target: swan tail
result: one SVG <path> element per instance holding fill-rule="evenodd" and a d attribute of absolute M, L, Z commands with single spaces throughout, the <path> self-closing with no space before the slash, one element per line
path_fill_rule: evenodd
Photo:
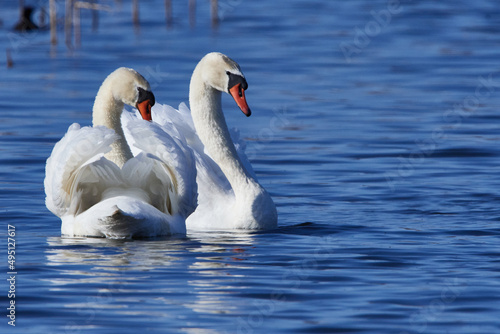
<path fill-rule="evenodd" d="M 78 236 L 85 237 L 89 236 L 96 237 L 103 237 L 115 239 L 143 238 L 174 235 L 178 234 L 182 235 L 186 233 L 184 218 L 178 215 L 170 216 L 164 214 L 143 201 L 124 196 L 117 196 L 105 200 L 101 202 L 82 214 L 70 220 L 63 219 L 62 235 L 74 237 Z"/>

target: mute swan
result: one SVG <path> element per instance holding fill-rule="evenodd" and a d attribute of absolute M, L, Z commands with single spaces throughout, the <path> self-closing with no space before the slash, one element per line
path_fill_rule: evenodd
<path fill-rule="evenodd" d="M 156 105 L 152 110 L 155 121 L 159 123 L 165 131 L 193 149 L 196 159 L 198 194 L 198 207 L 186 220 L 187 230 L 273 229 L 277 227 L 277 213 L 275 205 L 267 192 L 258 182 L 252 168 L 243 152 L 244 142 L 237 141 L 238 153 L 230 135 L 221 106 L 221 92 L 229 93 L 246 116 L 250 116 L 251 112 L 246 101 L 245 92 L 248 86 L 246 80 L 237 63 L 221 53 L 208 53 L 197 65 L 192 75 L 189 96 L 191 111 L 182 103 L 178 111 L 166 105 Z"/>
<path fill-rule="evenodd" d="M 126 68 L 119 68 L 109 75 L 102 84 L 95 99 L 93 110 L 93 127 L 81 127 L 76 123 L 70 126 L 67 133 L 55 146 L 46 164 L 46 177 L 44 181 L 47 208 L 62 219 L 61 232 L 63 236 L 75 237 L 81 236 L 117 238 L 148 237 L 186 233 L 185 219 L 196 208 L 196 190 L 194 157 L 191 150 L 182 148 L 156 124 L 139 119 L 128 119 L 125 129 L 135 146 L 136 156 L 132 154 L 121 124 L 122 112 L 125 104 L 136 107 L 144 120 L 151 120 L 151 107 L 156 101 L 149 84 L 137 71 Z"/>

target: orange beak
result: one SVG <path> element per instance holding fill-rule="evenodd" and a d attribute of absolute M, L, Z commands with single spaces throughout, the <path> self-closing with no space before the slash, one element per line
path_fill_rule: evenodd
<path fill-rule="evenodd" d="M 150 100 L 144 100 L 143 102 L 137 103 L 136 107 L 139 111 L 143 119 L 148 121 L 152 121 L 151 110 L 151 104 Z"/>
<path fill-rule="evenodd" d="M 243 113 L 248 117 L 251 115 L 251 111 L 246 101 L 245 94 L 244 90 L 242 88 L 241 83 L 234 85 L 230 90 L 229 89 L 230 94 L 233 98 Z"/>

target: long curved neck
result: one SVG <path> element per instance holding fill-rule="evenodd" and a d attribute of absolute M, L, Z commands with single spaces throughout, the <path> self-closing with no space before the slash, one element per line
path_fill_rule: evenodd
<path fill-rule="evenodd" d="M 249 186 L 258 186 L 257 182 L 248 172 L 243 165 L 237 153 L 230 135 L 221 106 L 221 92 L 203 82 L 198 66 L 195 70 L 191 79 L 189 98 L 192 116 L 196 131 L 208 153 L 219 166 L 229 181 L 237 198 L 245 193 L 245 189 Z"/>
<path fill-rule="evenodd" d="M 119 137 L 111 146 L 111 151 L 106 154 L 106 158 L 107 158 L 115 163 L 121 168 L 125 162 L 133 157 L 130 148 L 127 143 L 125 138 L 120 119 L 121 113 L 124 107 L 124 103 L 114 98 L 110 88 L 108 84 L 104 83 L 99 90 L 94 103 L 93 110 L 93 126 L 105 126 L 115 131 L 115 132 Z"/>

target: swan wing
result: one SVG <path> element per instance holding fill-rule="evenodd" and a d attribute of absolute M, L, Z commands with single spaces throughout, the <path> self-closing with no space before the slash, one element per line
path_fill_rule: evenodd
<path fill-rule="evenodd" d="M 109 151 L 111 143 L 115 141 L 117 137 L 113 131 L 105 127 L 81 127 L 76 123 L 71 125 L 63 138 L 55 145 L 51 155 L 48 159 L 46 165 L 46 176 L 44 182 L 46 197 L 46 205 L 51 212 L 60 217 L 71 214 L 75 215 L 84 211 L 96 203 L 100 201 L 102 192 L 106 188 L 123 182 L 121 177 L 119 167 L 102 156 Z"/>
<path fill-rule="evenodd" d="M 195 160 L 191 149 L 165 131 L 157 124 L 137 119 L 130 119 L 125 119 L 124 126 L 127 129 L 126 134 L 132 139 L 128 142 L 143 153 L 136 156 L 135 169 L 141 164 L 147 163 L 151 169 L 148 178 L 144 183 L 148 185 L 149 191 L 154 194 L 160 192 L 168 196 L 164 198 L 166 201 L 162 205 L 172 213 L 179 213 L 185 217 L 189 216 L 195 209 L 197 205 L 197 193 Z"/>
<path fill-rule="evenodd" d="M 179 201 L 174 182 L 175 178 L 165 164 L 155 156 L 143 152 L 126 162 L 122 169 L 123 176 L 130 188 L 142 190 L 147 196 L 146 202 L 165 214 L 174 215 L 179 212 Z"/>
<path fill-rule="evenodd" d="M 155 122 L 157 122 L 165 132 L 171 134 L 184 147 L 188 147 L 193 151 L 197 172 L 198 195 L 201 197 L 197 199 L 199 203 L 204 202 L 203 196 L 212 197 L 220 193 L 226 193 L 231 191 L 231 187 L 226 177 L 220 168 L 206 152 L 203 144 L 197 134 L 192 118 L 190 110 L 185 103 L 181 103 L 177 109 L 167 105 L 156 104 L 153 108 L 153 115 Z"/>

